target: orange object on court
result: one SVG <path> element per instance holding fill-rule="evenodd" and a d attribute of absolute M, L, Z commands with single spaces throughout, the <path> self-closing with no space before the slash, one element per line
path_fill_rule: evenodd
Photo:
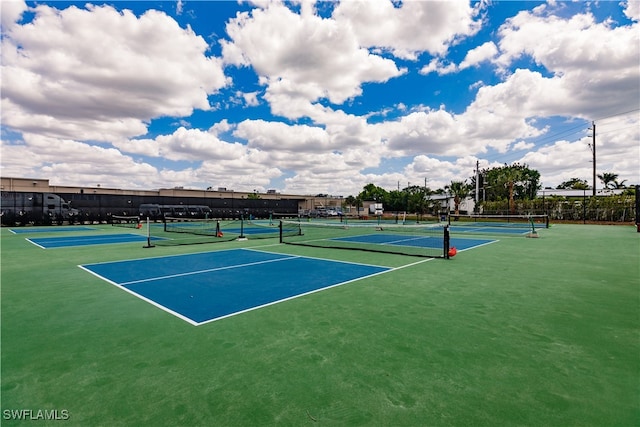
<path fill-rule="evenodd" d="M 450 257 L 454 257 L 457 253 L 457 249 L 455 247 L 451 247 L 448 252 L 448 256 Z"/>

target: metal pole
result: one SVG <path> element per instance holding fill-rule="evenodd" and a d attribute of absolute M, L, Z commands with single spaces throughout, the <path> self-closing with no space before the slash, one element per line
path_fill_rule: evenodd
<path fill-rule="evenodd" d="M 479 161 L 477 161 L 476 164 L 476 180 L 475 199 L 475 204 L 477 205 L 479 202 Z"/>
<path fill-rule="evenodd" d="M 586 191 L 587 190 L 583 189 L 583 224 L 587 223 L 586 222 Z"/>
<path fill-rule="evenodd" d="M 595 122 L 592 122 L 592 145 L 593 167 L 593 196 L 597 195 L 596 194 L 596 127 Z"/>

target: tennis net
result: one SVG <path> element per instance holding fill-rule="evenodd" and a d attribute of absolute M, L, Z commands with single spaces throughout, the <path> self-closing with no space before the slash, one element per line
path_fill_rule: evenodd
<path fill-rule="evenodd" d="M 231 220 L 215 219 L 191 219 L 166 217 L 164 224 L 164 236 L 155 236 L 164 238 L 155 242 L 159 246 L 164 246 L 187 245 L 222 242 L 244 239 L 252 239 L 277 238 L 279 235 L 279 225 L 267 220 L 261 221 L 251 221 L 244 219 Z M 173 234 L 178 232 L 178 236 Z"/>
<path fill-rule="evenodd" d="M 111 225 L 113 226 L 129 228 L 134 228 L 138 229 L 142 228 L 142 224 L 138 216 L 133 216 L 111 215 Z"/>
<path fill-rule="evenodd" d="M 435 258 L 449 258 L 449 235 L 448 226 L 442 225 L 351 224 L 286 221 L 282 220 L 280 224 L 280 242 L 287 244 L 336 249 L 346 249 Z"/>
<path fill-rule="evenodd" d="M 454 226 L 492 227 L 511 227 L 528 229 L 533 227 L 538 228 L 549 228 L 549 219 L 548 215 L 457 215 L 451 214 L 448 218 L 449 225 Z"/>
<path fill-rule="evenodd" d="M 219 220 L 215 219 L 201 219 L 179 218 L 166 217 L 164 221 L 164 231 L 166 232 L 192 234 L 195 235 L 216 236 L 219 232 Z"/>

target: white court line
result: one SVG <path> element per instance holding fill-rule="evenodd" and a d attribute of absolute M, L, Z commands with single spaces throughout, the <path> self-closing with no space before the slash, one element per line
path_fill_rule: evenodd
<path fill-rule="evenodd" d="M 28 238 L 25 238 L 25 240 L 34 245 L 42 249 L 44 249 L 46 250 L 47 248 L 35 242 Z"/>
<path fill-rule="evenodd" d="M 82 265 L 78 265 L 78 267 L 99 278 L 140 299 L 156 307 L 181 319 L 191 324 L 192 325 L 197 326 L 199 323 L 177 312 L 172 310 L 167 307 L 141 295 L 129 289 L 122 286 L 115 282 L 110 280 L 105 277 L 98 274 L 86 268 Z"/>

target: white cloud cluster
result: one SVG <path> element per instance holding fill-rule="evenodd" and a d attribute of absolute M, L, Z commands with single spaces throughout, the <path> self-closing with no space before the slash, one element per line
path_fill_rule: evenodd
<path fill-rule="evenodd" d="M 23 12 L 27 10 L 27 6 L 24 0 L 8 0 L 0 3 L 0 24 L 5 32 L 6 31 L 15 25 L 20 19 L 23 13 Z"/>
<path fill-rule="evenodd" d="M 35 17 L 31 23 L 3 28 L 2 51 L 2 98 L 3 124 L 24 132 L 84 140 L 111 141 L 146 133 L 146 122 L 158 116 L 188 116 L 196 109 L 210 109 L 207 96 L 228 84 L 219 61 L 206 55 L 207 45 L 203 38 L 186 29 L 180 28 L 174 20 L 161 12 L 150 10 L 138 18 L 130 10 L 120 12 L 109 6 L 92 6 L 82 9 L 72 6 L 63 10 L 41 5 L 34 8 Z"/>
<path fill-rule="evenodd" d="M 230 40 L 221 40 L 224 58 L 227 63 L 239 66 L 252 66 L 268 87 L 265 97 L 271 104 L 275 113 L 296 119 L 305 113 L 285 107 L 291 98 L 304 102 L 314 102 L 325 97 L 335 104 L 339 104 L 362 93 L 361 85 L 365 82 L 384 82 L 403 73 L 392 61 L 373 54 L 361 46 L 350 28 L 330 19 L 324 19 L 312 13 L 297 14 L 280 2 L 273 2 L 263 8 L 239 14 L 227 24 L 226 30 Z"/>
<path fill-rule="evenodd" d="M 276 1 L 253 1 L 254 8 L 229 19 L 220 40 L 221 58 L 210 56 L 206 40 L 164 13 L 150 9 L 139 16 L 107 6 L 69 7 L 61 10 L 41 4 L 32 9 L 34 20 L 20 24 L 25 2 L 2 2 L 2 125 L 23 136 L 18 140 L 2 141 L 3 175 L 52 177 L 61 184 L 99 182 L 119 187 L 208 186 L 265 190 L 278 180 L 289 192 L 355 194 L 369 181 L 390 189 L 427 178 L 430 188 L 444 187 L 450 180 L 469 177 L 480 157 L 482 167 L 501 164 L 503 158 L 522 161 L 541 171 L 546 185 L 555 185 L 574 176 L 590 176 L 587 142 L 547 139 L 545 147 L 535 147 L 531 141 L 550 132 L 539 120 L 562 117 L 589 121 L 636 109 L 640 98 L 638 2 L 627 2 L 623 12 L 635 23 L 619 26 L 608 20 L 599 22 L 588 12 L 565 17 L 555 11 L 562 5 L 545 4 L 507 19 L 490 40 L 471 47 L 459 64 L 449 58 L 450 47 L 477 34 L 483 21 L 478 11 L 466 1 L 342 1 L 334 6 L 329 17 L 316 12 L 316 2 L 307 0 L 292 4 Z M 346 111 L 366 93 L 367 85 L 378 87 L 407 77 L 469 73 L 480 67 L 493 69 L 498 83 L 471 85 L 473 99 L 460 111 L 399 103 L 359 114 Z M 639 172 L 629 153 L 637 153 L 640 138 L 637 113 L 607 120 L 600 142 L 601 166 L 638 181 Z M 276 117 L 221 119 L 208 129 L 191 128 L 189 116 L 196 110 L 211 111 L 210 98 L 224 88 L 231 88 L 227 103 L 257 108 L 264 101 Z M 260 90 L 233 87 L 230 77 L 238 67 L 253 71 Z M 151 120 L 170 116 L 181 127 L 164 135 L 146 135 Z M 394 171 L 383 170 L 383 165 L 397 160 Z M 531 61 L 531 69 L 513 67 Z M 178 2 L 180 13 L 187 3 Z"/>
<path fill-rule="evenodd" d="M 379 48 L 391 51 L 396 57 L 415 60 L 421 53 L 426 52 L 436 55 L 444 55 L 450 46 L 460 38 L 474 35 L 480 28 L 480 21 L 476 19 L 477 11 L 465 0 L 458 0 L 445 2 L 432 1 L 409 0 L 398 4 L 385 0 L 363 1 L 342 1 L 336 8 L 334 15 L 337 23 L 352 29 L 361 46 Z"/>

